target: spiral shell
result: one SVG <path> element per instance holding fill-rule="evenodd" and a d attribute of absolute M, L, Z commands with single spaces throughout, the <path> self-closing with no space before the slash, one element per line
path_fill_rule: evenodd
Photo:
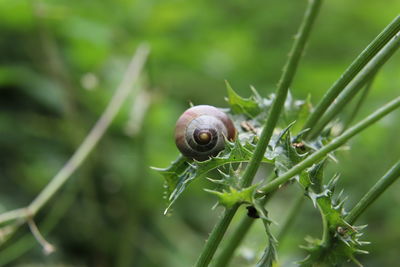
<path fill-rule="evenodd" d="M 236 130 L 230 118 L 223 112 L 213 106 L 205 105 L 200 105 L 189 108 L 181 115 L 176 124 L 175 135 L 175 141 L 178 148 L 184 156 L 201 161 L 208 159 L 209 157 L 217 155 L 220 151 L 224 149 L 225 143 L 225 138 L 231 141 L 235 139 L 236 134 Z"/>

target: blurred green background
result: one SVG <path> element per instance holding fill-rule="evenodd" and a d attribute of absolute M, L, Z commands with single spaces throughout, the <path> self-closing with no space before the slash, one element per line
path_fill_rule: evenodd
<path fill-rule="evenodd" d="M 229 80 L 233 87 L 244 96 L 250 95 L 249 85 L 254 85 L 263 96 L 273 92 L 306 5 L 306 0 L 265 1 L 135 0 L 93 1 L 56 0 L 52 1 L 0 0 L 0 212 L 21 207 L 29 203 L 49 181 L 80 144 L 105 107 L 118 84 L 137 45 L 143 41 L 149 42 L 152 50 L 142 79 L 140 93 L 130 98 L 98 146 L 66 185 L 35 218 L 39 228 L 58 251 L 47 257 L 25 226 L 0 248 L 0 265 L 23 266 L 192 266 L 221 210 L 210 210 L 216 199 L 201 189 L 210 185 L 205 181 L 195 181 L 175 206 L 172 216 L 164 216 L 163 181 L 149 166 L 166 167 L 178 154 L 173 139 L 174 124 L 179 115 L 192 103 L 226 107 L 224 80 Z M 361 50 L 400 12 L 400 2 L 396 0 L 325 0 L 291 91 L 296 98 L 304 98 L 310 94 L 315 104 Z M 330 172 L 341 172 L 340 186 L 349 198 L 347 206 L 352 207 L 368 189 L 400 156 L 400 113 L 396 112 L 370 128 L 350 143 L 353 150 L 339 153 L 340 164 L 331 163 Z M 359 259 L 367 266 L 396 266 L 400 258 L 400 183 L 396 183 L 359 220 L 360 224 L 368 224 L 365 239 L 373 243 L 365 248 L 372 253 Z M 293 266 L 294 261 L 302 259 L 304 253 L 299 247 L 307 234 L 318 238 L 321 233 L 319 213 L 307 202 L 284 242 L 279 246 L 281 266 Z M 400 90 L 400 55 L 395 55 L 379 74 L 358 119 L 399 94 Z M 262 225 L 257 224 L 237 253 L 232 266 L 253 266 L 265 247 Z M 283 221 L 300 190 L 293 186 L 277 194 L 269 206 L 272 218 L 279 223 Z M 145 115 L 141 119 L 134 107 L 139 103 Z"/>

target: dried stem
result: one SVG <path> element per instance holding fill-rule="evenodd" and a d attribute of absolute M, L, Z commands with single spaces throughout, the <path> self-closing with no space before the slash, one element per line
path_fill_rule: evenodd
<path fill-rule="evenodd" d="M 126 98 L 132 91 L 133 86 L 137 81 L 146 59 L 149 52 L 149 49 L 147 45 L 141 45 L 137 50 L 127 70 L 121 83 L 115 92 L 106 109 L 82 143 L 72 156 L 50 182 L 32 202 L 25 208 L 18 209 L 0 214 L 0 225 L 7 222 L 21 218 L 25 220 L 35 216 L 36 214 L 54 195 L 64 184 L 83 162 L 94 148 L 104 134 L 119 111 Z"/>

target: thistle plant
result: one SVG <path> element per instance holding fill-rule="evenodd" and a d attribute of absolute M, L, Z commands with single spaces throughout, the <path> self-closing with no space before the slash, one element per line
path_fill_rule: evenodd
<path fill-rule="evenodd" d="M 197 128 L 185 126 L 193 121 L 202 126 L 195 138 L 202 147 L 199 155 L 191 148 L 180 148 L 183 153 L 166 168 L 153 168 L 165 178 L 166 214 L 171 213 L 174 205 L 195 179 L 208 179 L 211 185 L 203 190 L 215 198 L 224 210 L 199 254 L 196 266 L 228 266 L 254 223 L 260 221 L 264 228 L 263 234 L 267 241 L 262 255 L 257 260 L 256 266 L 276 266 L 280 264 L 278 253 L 282 241 L 304 202 L 308 201 L 321 214 L 322 234 L 318 237 L 306 237 L 305 243 L 300 244 L 306 256 L 298 261 L 299 266 L 338 266 L 347 260 L 361 266 L 358 255 L 368 253 L 363 235 L 369 229 L 364 225 L 358 225 L 357 220 L 400 176 L 400 163 L 399 159 L 377 181 L 353 207 L 349 207 L 344 190 L 339 190 L 340 173 L 328 176 L 327 167 L 334 161 L 344 145 L 384 117 L 400 107 L 400 96 L 396 96 L 390 101 L 354 124 L 358 112 L 362 109 L 370 91 L 374 89 L 374 78 L 378 76 L 381 68 L 395 53 L 400 45 L 400 16 L 396 17 L 353 61 L 327 90 L 319 102 L 312 103 L 310 99 L 295 99 L 296 89 L 293 81 L 313 28 L 317 27 L 318 15 L 323 0 L 310 0 L 296 35 L 281 77 L 274 93 L 260 92 L 251 86 L 251 96 L 245 97 L 238 94 L 235 85 L 226 81 L 227 108 L 221 109 L 204 105 L 200 108 L 192 107 L 179 124 L 178 131 L 190 129 L 191 136 L 195 136 Z M 34 222 L 37 216 L 71 178 L 74 173 L 85 161 L 104 135 L 129 95 L 134 91 L 150 50 L 145 44 L 138 48 L 122 81 L 100 118 L 72 156 L 35 198 L 24 207 L 0 213 L 0 246 L 12 241 L 12 236 L 24 225 L 28 225 L 34 239 L 49 253 L 55 249 L 43 236 L 52 228 L 74 197 L 66 195 L 54 211 L 55 216 L 48 216 L 42 227 Z M 293 186 L 301 187 L 302 193 L 296 200 L 286 220 L 278 226 L 277 234 L 271 230 L 271 211 L 267 207 L 268 202 L 275 197 L 275 193 Z M 6 265 L 20 254 L 12 252 L 12 248 L 0 250 L 0 265 Z M 245 209 L 247 213 L 226 237 L 226 232 L 239 209 Z M 270 174 L 255 177 L 262 165 L 269 165 Z M 348 117 L 344 120 L 338 115 L 352 107 L 352 102 L 356 102 Z M 207 154 L 205 148 L 209 146 L 216 143 L 216 149 Z M 29 249 L 19 243 L 15 242 L 14 247 L 23 250 Z M 182 142 L 182 133 L 175 138 L 177 143 Z M 224 237 L 228 240 L 222 247 L 221 242 Z"/>
<path fill-rule="evenodd" d="M 155 168 L 165 178 L 166 186 L 167 213 L 194 179 L 209 179 L 214 186 L 204 190 L 216 196 L 219 205 L 224 207 L 224 211 L 211 233 L 198 259 L 196 266 L 227 266 L 256 218 L 262 221 L 268 241 L 263 255 L 258 261 L 257 266 L 272 266 L 278 262 L 277 247 L 290 224 L 283 224 L 277 237 L 273 235 L 270 229 L 271 219 L 265 205 L 273 196 L 275 192 L 295 183 L 299 184 L 305 194 L 298 201 L 289 218 L 293 219 L 303 201 L 309 200 L 321 214 L 323 231 L 321 238 L 308 238 L 303 246 L 307 253 L 307 257 L 298 263 L 302 266 L 336 266 L 345 261 L 351 261 L 360 265 L 356 254 L 367 253 L 363 246 L 368 242 L 361 238 L 367 227 L 356 224 L 356 220 L 400 175 L 400 162 L 396 163 L 371 189 L 356 206 L 349 210 L 345 209 L 346 199 L 342 191 L 337 193 L 337 184 L 340 174 L 325 178 L 324 171 L 343 145 L 388 114 L 400 107 L 400 95 L 352 126 L 352 120 L 363 104 L 374 77 L 381 68 L 400 46 L 400 16 L 396 17 L 360 54 L 326 92 L 321 101 L 313 107 L 310 99 L 300 100 L 294 99 L 289 91 L 307 42 L 315 24 L 322 0 L 310 0 L 275 93 L 265 97 L 253 87 L 251 97 L 245 98 L 237 94 L 227 81 L 227 97 L 228 109 L 224 109 L 234 123 L 237 132 L 234 140 L 226 138 L 224 149 L 217 154 L 201 161 L 181 155 L 168 168 Z M 212 261 L 221 241 L 235 214 L 243 206 L 247 207 L 248 213 L 233 231 L 226 246 L 221 247 L 218 257 Z M 343 121 L 336 118 L 351 102 L 358 93 L 362 94 L 349 120 Z M 256 174 L 261 164 L 273 165 L 272 173 L 260 181 L 254 182 Z M 218 170 L 219 176 L 215 174 L 212 170 Z"/>

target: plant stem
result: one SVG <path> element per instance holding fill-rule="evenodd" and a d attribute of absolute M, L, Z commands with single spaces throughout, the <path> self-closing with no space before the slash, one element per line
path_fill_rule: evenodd
<path fill-rule="evenodd" d="M 322 0 L 311 0 L 305 14 L 298 33 L 295 38 L 295 40 L 287 62 L 278 85 L 277 93 L 268 116 L 265 126 L 264 126 L 252 157 L 244 172 L 241 181 L 241 186 L 246 187 L 251 184 L 257 171 L 278 120 L 287 95 L 288 89 L 291 84 L 295 74 L 307 40 L 310 34 L 311 29 L 319 10 Z M 211 234 L 195 266 L 207 266 L 211 260 L 233 216 L 237 209 L 238 208 L 232 208 L 227 210 L 220 222 L 219 221 Z M 221 227 L 221 225 L 226 225 L 226 227 Z"/>
<path fill-rule="evenodd" d="M 147 45 L 141 45 L 137 50 L 127 70 L 121 83 L 115 92 L 106 109 L 82 143 L 72 156 L 50 182 L 40 193 L 27 207 L 10 211 L 0 215 L 0 224 L 21 218 L 26 220 L 29 218 L 34 217 L 39 210 L 47 203 L 84 161 L 97 144 L 119 111 L 124 101 L 130 93 L 139 76 L 149 52 Z"/>
<path fill-rule="evenodd" d="M 226 242 L 226 246 L 221 249 L 221 252 L 215 261 L 214 267 L 224 267 L 229 265 L 229 263 L 232 258 L 234 253 L 237 248 L 241 243 L 247 234 L 251 227 L 255 221 L 254 218 L 249 217 L 248 215 L 244 215 L 239 224 L 235 229 L 232 234 L 228 242 Z M 273 194 L 270 194 L 261 201 L 261 205 L 265 205 L 271 198 Z M 268 181 L 276 178 L 276 173 L 272 172 L 266 179 Z"/>
<path fill-rule="evenodd" d="M 239 204 L 237 204 L 231 208 L 227 209 L 222 216 L 222 217 L 217 223 L 210 234 L 209 238 L 206 242 L 206 244 L 195 266 L 208 266 L 218 246 L 232 219 L 239 207 Z"/>
<path fill-rule="evenodd" d="M 354 126 L 350 128 L 341 135 L 331 141 L 331 142 L 315 152 L 307 158 L 292 168 L 288 171 L 266 185 L 262 187 L 258 190 L 260 193 L 265 194 L 273 191 L 293 177 L 320 160 L 324 157 L 329 153 L 333 151 L 348 141 L 348 140 L 376 122 L 380 119 L 394 110 L 400 107 L 400 96 L 392 101 L 386 104 L 382 107 L 374 112 Z"/>
<path fill-rule="evenodd" d="M 375 184 L 364 196 L 350 212 L 345 218 L 348 223 L 353 224 L 357 219 L 381 194 L 385 192 L 386 189 L 396 181 L 400 176 L 400 161 L 393 165 L 391 169 L 382 177 Z"/>
<path fill-rule="evenodd" d="M 358 73 L 393 37 L 400 29 L 400 16 L 397 16 L 358 56 L 345 71 L 341 76 L 331 87 L 323 97 L 321 101 L 317 105 L 314 110 L 310 115 L 307 120 L 304 126 L 304 129 L 311 128 L 315 125 L 330 105 L 339 94 L 353 79 Z M 308 135 L 306 132 L 306 136 Z"/>
<path fill-rule="evenodd" d="M 361 95 L 356 104 L 353 110 L 345 123 L 345 125 L 343 128 L 343 130 L 345 130 L 349 127 L 356 117 L 361 108 L 361 107 L 364 103 L 367 96 L 372 86 L 376 76 L 376 74 L 371 78 L 370 78 L 363 90 Z"/>
<path fill-rule="evenodd" d="M 226 245 L 222 250 L 221 253 L 216 260 L 213 267 L 223 267 L 228 266 L 230 261 L 234 253 L 237 248 L 241 243 L 255 221 L 255 219 L 250 217 L 246 215 L 242 219 L 237 227 L 234 231 L 229 241 Z M 297 200 L 296 198 L 295 204 L 290 211 L 277 236 L 277 241 L 281 242 L 293 223 L 295 218 L 301 209 L 301 207 L 304 202 L 304 196 L 302 193 Z M 268 196 L 262 204 L 265 205 L 267 201 L 272 197 Z"/>
<path fill-rule="evenodd" d="M 361 71 L 335 100 L 332 104 L 326 111 L 324 116 L 320 120 L 312 129 L 308 136 L 310 140 L 311 139 L 315 138 L 331 120 L 341 112 L 347 103 L 349 103 L 352 99 L 363 87 L 377 72 L 387 61 L 395 52 L 400 46 L 400 33 L 398 33 Z"/>
<path fill-rule="evenodd" d="M 236 229 L 234 231 L 231 237 L 222 250 L 221 253 L 215 261 L 214 267 L 223 267 L 228 266 L 237 247 L 241 244 L 245 237 L 248 232 L 255 221 L 255 219 L 250 217 L 246 215 L 244 215 Z"/>
<path fill-rule="evenodd" d="M 246 187 L 250 185 L 253 179 L 261 161 L 264 156 L 265 151 L 275 128 L 285 102 L 290 85 L 291 85 L 305 47 L 306 42 L 310 34 L 312 26 L 315 20 L 321 5 L 321 0 L 311 0 L 305 14 L 301 25 L 299 31 L 295 37 L 295 40 L 280 80 L 278 84 L 277 93 L 273 103 L 266 122 L 260 136 L 260 140 L 255 149 L 253 156 L 245 170 L 242 180 L 242 186 Z"/>

